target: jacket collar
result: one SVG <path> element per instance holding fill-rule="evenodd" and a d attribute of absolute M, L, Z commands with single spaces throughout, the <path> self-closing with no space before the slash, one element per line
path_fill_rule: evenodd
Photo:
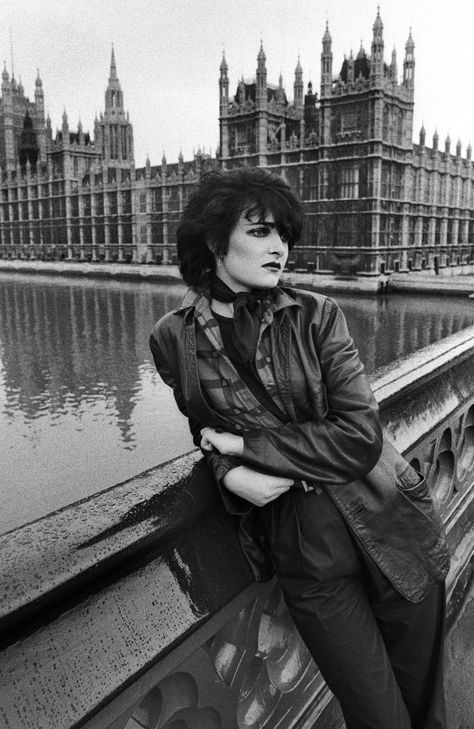
<path fill-rule="evenodd" d="M 187 289 L 183 300 L 178 308 L 173 311 L 177 314 L 194 309 L 194 315 L 201 313 L 209 306 L 210 298 L 209 290 L 191 288 Z M 292 306 L 301 306 L 300 302 L 296 301 L 294 297 L 291 295 L 290 290 L 278 287 L 278 295 L 276 299 L 274 312 Z"/>

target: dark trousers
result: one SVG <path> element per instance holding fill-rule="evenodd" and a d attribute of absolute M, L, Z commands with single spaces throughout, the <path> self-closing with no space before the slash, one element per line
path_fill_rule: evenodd
<path fill-rule="evenodd" d="M 446 729 L 446 721 L 442 671 L 443 655 L 445 603 L 444 585 L 436 585 L 421 603 L 411 603 L 398 593 L 349 533 L 342 518 L 326 494 L 307 493 L 299 489 L 292 489 L 260 511 L 261 527 L 274 558 L 277 574 L 294 622 L 328 685 L 340 702 L 347 729 Z"/>

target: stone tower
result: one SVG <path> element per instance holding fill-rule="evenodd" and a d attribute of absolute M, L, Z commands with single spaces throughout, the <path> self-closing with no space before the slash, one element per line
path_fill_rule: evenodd
<path fill-rule="evenodd" d="M 286 95 L 281 74 L 277 84 L 271 84 L 267 80 L 266 56 L 261 42 L 257 58 L 256 76 L 253 81 L 239 80 L 234 97 L 229 97 L 228 65 L 224 56 L 220 66 L 219 86 L 220 112 L 220 146 L 219 159 L 225 169 L 243 164 L 266 165 L 272 162 L 274 156 L 285 152 L 289 144 L 295 149 L 299 144 L 304 115 L 302 70 L 299 58 L 295 71 L 294 90 L 294 103 L 290 104 Z"/>
<path fill-rule="evenodd" d="M 134 163 L 133 129 L 129 119 L 129 113 L 124 111 L 123 95 L 117 74 L 114 50 L 112 46 L 109 80 L 105 95 L 105 111 L 95 123 L 95 144 L 102 158 L 102 164 L 106 167 L 129 169 Z"/>
<path fill-rule="evenodd" d="M 27 158 L 32 166 L 46 161 L 46 132 L 44 112 L 44 100 L 41 80 L 38 72 L 35 84 L 35 101 L 31 102 L 25 94 L 21 81 L 17 82 L 12 73 L 11 79 L 5 65 L 2 75 L 0 110 L 0 167 L 6 171 L 13 172 L 20 163 L 26 163 Z"/>

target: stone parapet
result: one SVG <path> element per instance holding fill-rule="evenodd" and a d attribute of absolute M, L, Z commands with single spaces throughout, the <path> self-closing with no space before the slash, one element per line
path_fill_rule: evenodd
<path fill-rule="evenodd" d="M 2 638 L 0 669 L 0 713 L 2 729 L 73 729 L 201 728 L 206 729 L 241 729 L 263 727 L 334 729 L 343 725 L 340 712 L 294 628 L 276 583 L 253 584 L 239 548 L 234 521 L 224 512 L 200 453 L 195 451 L 150 470 L 112 488 L 0 537 L 1 563 L 0 631 Z M 386 433 L 426 477 L 446 525 L 454 560 L 448 581 L 450 615 L 454 615 L 472 571 L 474 540 L 471 527 L 474 505 L 474 330 L 473 326 L 374 373 L 371 379 Z"/>

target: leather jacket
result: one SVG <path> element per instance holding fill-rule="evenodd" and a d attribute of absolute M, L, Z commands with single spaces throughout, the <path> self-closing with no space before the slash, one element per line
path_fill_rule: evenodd
<path fill-rule="evenodd" d="M 240 517 L 241 545 L 257 580 L 269 578 L 269 565 L 265 549 L 252 527 L 255 507 L 227 491 L 220 482 L 229 469 L 242 463 L 258 470 L 295 479 L 298 485 L 305 484 L 326 490 L 357 540 L 401 594 L 413 602 L 421 601 L 434 583 L 446 575 L 449 564 L 443 527 L 433 508 L 428 489 L 423 479 L 408 477 L 412 468 L 382 435 L 377 406 L 341 311 L 335 302 L 326 296 L 286 288 L 281 290 L 278 307 L 268 331 L 277 389 L 290 420 L 276 428 L 257 428 L 240 432 L 244 440 L 244 450 L 241 459 L 205 453 L 219 485 L 225 508 Z M 199 381 L 195 310 L 203 301 L 204 294 L 189 289 L 179 309 L 167 314 L 156 323 L 150 341 L 157 369 L 165 382 L 172 387 L 178 407 L 188 417 L 195 444 L 199 445 L 199 428 L 206 426 L 231 430 L 223 417 L 210 406 L 203 395 Z"/>

